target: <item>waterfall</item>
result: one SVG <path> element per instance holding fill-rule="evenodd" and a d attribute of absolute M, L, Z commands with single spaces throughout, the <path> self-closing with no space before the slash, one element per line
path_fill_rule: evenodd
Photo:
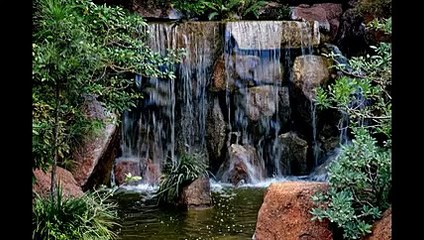
<path fill-rule="evenodd" d="M 292 58 L 301 55 L 310 55 L 313 51 L 312 45 L 316 43 L 317 30 L 309 22 L 265 21 L 236 21 L 227 23 L 213 22 L 150 23 L 146 29 L 150 34 L 147 43 L 153 50 L 165 56 L 168 49 L 173 50 L 184 48 L 186 52 L 181 62 L 173 68 L 177 78 L 172 80 L 137 76 L 136 82 L 144 97 L 136 109 L 124 113 L 122 125 L 121 156 L 115 161 L 126 160 L 139 162 L 144 181 L 157 183 L 157 179 L 166 164 L 176 164 L 179 156 L 195 151 L 205 153 L 206 161 L 217 161 L 218 180 L 226 181 L 241 180 L 254 184 L 270 177 L 283 177 L 291 174 L 291 168 L 297 166 L 283 157 L 284 146 L 281 141 L 282 134 L 293 130 L 290 121 L 291 109 L 288 85 L 291 72 Z M 311 101 L 313 162 L 317 165 L 319 149 L 317 144 L 316 113 L 315 104 Z M 298 141 L 294 144 L 306 146 L 306 142 L 296 134 L 289 134 L 285 141 Z M 210 141 L 214 131 L 220 133 L 216 140 Z M 214 115 L 217 119 L 207 119 Z M 291 49 L 301 50 L 296 52 Z"/>

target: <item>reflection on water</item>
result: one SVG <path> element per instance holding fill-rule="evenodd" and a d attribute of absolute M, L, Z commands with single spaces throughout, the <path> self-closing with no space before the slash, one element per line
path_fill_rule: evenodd
<path fill-rule="evenodd" d="M 119 216 L 122 221 L 122 227 L 118 238 L 123 240 L 142 239 L 158 240 L 185 239 L 224 239 L 228 240 L 235 239 L 252 239 L 254 232 L 258 212 L 263 200 L 265 188 L 235 188 L 225 186 L 212 192 L 214 203 L 214 207 L 209 209 L 181 211 L 181 210 L 169 208 L 158 208 L 155 204 L 155 199 L 150 198 L 148 193 L 129 190 L 116 195 L 115 199 L 119 204 Z"/>

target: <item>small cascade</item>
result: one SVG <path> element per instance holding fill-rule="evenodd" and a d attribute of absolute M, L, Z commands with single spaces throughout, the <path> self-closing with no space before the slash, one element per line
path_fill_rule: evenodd
<path fill-rule="evenodd" d="M 279 100 L 279 92 L 281 91 L 283 71 L 280 59 L 282 31 L 281 22 L 275 21 L 264 21 L 258 22 L 240 21 L 227 23 L 224 42 L 225 58 L 227 109 L 231 132 L 237 133 L 239 141 L 232 143 L 247 147 L 253 148 L 259 158 L 258 162 L 270 169 L 273 176 L 281 176 L 280 159 L 279 155 L 281 151 L 278 141 L 278 135 L 280 128 L 280 122 L 278 118 Z M 265 172 L 258 174 L 254 172 L 263 169 L 248 162 L 243 163 L 249 176 L 265 176 Z M 226 170 L 231 173 L 232 168 Z"/>
<path fill-rule="evenodd" d="M 177 147 L 179 153 L 184 153 L 192 151 L 196 151 L 206 153 L 206 129 L 207 99 L 207 87 L 209 86 L 213 68 L 219 46 L 220 31 L 218 23 L 200 23 L 184 24 L 176 26 L 176 31 L 181 41 L 179 47 L 187 50 L 182 62 L 179 67 L 178 74 L 179 79 L 176 87 L 177 97 L 177 110 L 178 118 Z"/>
<path fill-rule="evenodd" d="M 312 140 L 313 158 L 314 162 L 314 166 L 318 166 L 318 162 L 320 151 L 317 141 L 317 129 L 316 122 L 317 124 L 316 117 L 316 103 L 313 101 L 310 102 L 311 110 L 310 108 L 311 113 L 312 129 L 312 136 L 313 136 Z"/>

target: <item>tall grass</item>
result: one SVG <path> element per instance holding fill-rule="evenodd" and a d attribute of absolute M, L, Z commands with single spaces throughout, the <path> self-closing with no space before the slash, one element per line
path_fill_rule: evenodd
<path fill-rule="evenodd" d="M 62 190 L 59 188 L 53 202 L 50 198 L 43 198 L 37 195 L 34 201 L 32 221 L 33 229 L 33 239 L 72 240 L 93 240 L 95 239 L 102 240 L 117 239 L 117 234 L 111 230 L 113 227 L 118 226 L 116 204 L 107 201 L 111 194 L 110 192 L 105 192 L 95 191 L 87 193 L 80 197 L 74 197 L 64 198 L 62 194 Z"/>

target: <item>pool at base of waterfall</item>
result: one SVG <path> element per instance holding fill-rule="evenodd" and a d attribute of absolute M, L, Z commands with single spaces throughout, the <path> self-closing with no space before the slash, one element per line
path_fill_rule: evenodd
<path fill-rule="evenodd" d="M 225 240 L 235 239 L 239 240 L 246 239 L 252 239 L 255 230 L 257 217 L 259 210 L 261 206 L 266 188 L 272 181 L 254 185 L 244 185 L 236 188 L 228 184 L 224 184 L 211 182 L 212 195 L 214 204 L 213 208 L 194 210 L 183 210 L 175 208 L 161 208 L 156 205 L 156 199 L 152 196 L 156 189 L 145 185 L 127 187 L 118 191 L 114 198 L 118 205 L 118 212 L 121 226 L 118 239 L 125 240 L 142 239 L 157 240 L 188 239 L 186 240 L 205 239 L 216 239 Z"/>

